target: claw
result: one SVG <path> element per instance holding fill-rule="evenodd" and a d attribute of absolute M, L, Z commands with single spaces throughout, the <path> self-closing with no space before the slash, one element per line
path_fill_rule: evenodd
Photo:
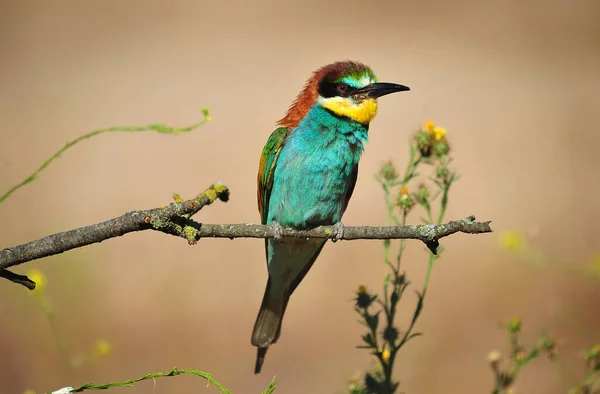
<path fill-rule="evenodd" d="M 341 221 L 336 223 L 333 226 L 334 237 L 331 242 L 336 242 L 343 239 L 344 233 L 344 225 Z"/>
<path fill-rule="evenodd" d="M 283 238 L 283 226 L 281 226 L 278 222 L 274 220 L 272 223 L 274 230 L 274 239 L 275 239 L 279 240 Z"/>

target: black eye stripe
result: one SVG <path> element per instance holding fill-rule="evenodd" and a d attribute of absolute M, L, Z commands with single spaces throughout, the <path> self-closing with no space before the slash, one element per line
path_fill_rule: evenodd
<path fill-rule="evenodd" d="M 326 80 L 324 80 L 319 83 L 319 87 L 318 91 L 320 96 L 327 98 L 340 96 L 341 97 L 347 97 L 353 94 L 357 89 L 345 84 L 346 88 L 344 92 L 339 92 L 338 87 L 339 83 L 330 82 Z"/>

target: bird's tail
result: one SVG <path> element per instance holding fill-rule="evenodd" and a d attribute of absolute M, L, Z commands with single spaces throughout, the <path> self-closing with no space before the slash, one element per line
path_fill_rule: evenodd
<path fill-rule="evenodd" d="M 257 352 L 257 356 L 255 368 L 255 374 L 259 374 L 269 345 L 275 343 L 279 337 L 281 329 L 282 319 L 290 296 L 285 291 L 283 295 L 275 296 L 271 295 L 271 279 L 269 278 L 258 315 L 254 327 L 251 340 L 252 345 L 258 347 Z"/>

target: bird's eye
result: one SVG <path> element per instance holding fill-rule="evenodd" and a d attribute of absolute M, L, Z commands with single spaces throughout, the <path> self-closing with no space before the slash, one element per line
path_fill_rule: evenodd
<path fill-rule="evenodd" d="M 344 83 L 339 83 L 337 86 L 337 88 L 338 92 L 343 94 L 347 92 L 348 90 L 348 85 Z"/>

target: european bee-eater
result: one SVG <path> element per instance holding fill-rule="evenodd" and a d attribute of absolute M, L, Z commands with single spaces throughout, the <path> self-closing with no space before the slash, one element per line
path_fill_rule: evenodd
<path fill-rule="evenodd" d="M 280 234 L 282 226 L 303 229 L 326 225 L 334 225 L 336 239 L 343 238 L 342 217 L 353 191 L 357 179 L 359 159 L 367 141 L 369 124 L 378 111 L 377 98 L 391 93 L 409 90 L 406 86 L 390 83 L 379 83 L 369 67 L 356 62 L 344 61 L 327 65 L 315 71 L 286 114 L 278 123 L 279 127 L 271 135 L 263 148 L 258 171 L 258 206 L 262 224 L 274 224 Z M 283 238 L 279 236 L 265 241 L 268 277 L 265 293 L 254 327 L 251 343 L 258 348 L 255 373 L 260 372 L 268 346 L 276 342 L 280 334 L 283 315 L 291 295 L 310 269 L 327 240 L 313 239 Z"/>

